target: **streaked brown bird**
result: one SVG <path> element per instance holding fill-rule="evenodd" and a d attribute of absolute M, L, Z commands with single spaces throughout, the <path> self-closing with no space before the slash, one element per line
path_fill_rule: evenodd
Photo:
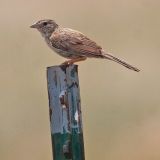
<path fill-rule="evenodd" d="M 49 47 L 60 55 L 70 60 L 65 61 L 63 64 L 73 64 L 73 63 L 85 60 L 88 58 L 94 58 L 107 59 L 118 63 L 124 66 L 129 69 L 139 72 L 140 70 L 137 68 L 114 56 L 111 54 L 104 51 L 101 46 L 97 45 L 96 43 L 80 32 L 72 29 L 66 28 L 64 28 L 58 25 L 54 20 L 46 19 L 45 20 L 41 20 L 29 27 L 34 28 L 35 28 L 41 33 Z"/>

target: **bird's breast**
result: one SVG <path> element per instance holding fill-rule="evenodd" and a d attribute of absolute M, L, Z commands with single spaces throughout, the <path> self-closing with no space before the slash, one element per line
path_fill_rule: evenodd
<path fill-rule="evenodd" d="M 54 47 L 50 41 L 49 39 L 45 39 L 45 40 L 47 44 L 50 48 L 61 56 L 69 59 L 76 58 L 78 57 L 76 56 L 75 58 L 75 55 L 67 51 L 62 50 Z"/>

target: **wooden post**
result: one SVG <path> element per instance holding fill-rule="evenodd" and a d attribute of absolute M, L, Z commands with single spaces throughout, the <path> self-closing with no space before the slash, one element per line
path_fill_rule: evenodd
<path fill-rule="evenodd" d="M 63 65 L 59 66 L 47 67 L 48 92 L 49 98 L 49 109 L 50 117 L 51 135 L 52 141 L 53 159 L 55 160 L 85 160 L 84 153 L 83 133 L 82 126 L 81 110 L 80 95 L 79 89 L 78 72 L 78 66 L 76 65 Z"/>

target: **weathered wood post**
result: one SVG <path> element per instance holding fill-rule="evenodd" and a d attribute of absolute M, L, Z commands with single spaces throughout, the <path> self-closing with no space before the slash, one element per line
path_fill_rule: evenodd
<path fill-rule="evenodd" d="M 84 153 L 83 132 L 82 128 L 81 107 L 80 96 L 78 76 L 78 66 L 76 65 L 62 65 L 60 66 L 56 66 L 48 67 L 47 69 L 48 91 L 49 99 L 49 103 L 51 134 L 52 141 L 53 159 L 56 160 L 85 160 Z"/>

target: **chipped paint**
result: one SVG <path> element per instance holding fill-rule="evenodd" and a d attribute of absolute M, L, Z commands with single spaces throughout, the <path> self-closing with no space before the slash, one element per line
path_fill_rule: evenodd
<path fill-rule="evenodd" d="M 67 99 L 67 95 L 66 90 L 62 90 L 60 93 L 59 97 L 60 103 L 62 107 L 63 108 L 67 108 L 68 104 Z"/>
<path fill-rule="evenodd" d="M 79 115 L 78 111 L 76 111 L 74 117 L 76 122 L 77 121 L 78 123 L 79 119 Z"/>
<path fill-rule="evenodd" d="M 71 146 L 71 142 L 72 141 L 68 140 L 64 143 L 63 148 L 63 152 L 64 156 L 68 159 L 71 159 L 72 157 Z"/>

